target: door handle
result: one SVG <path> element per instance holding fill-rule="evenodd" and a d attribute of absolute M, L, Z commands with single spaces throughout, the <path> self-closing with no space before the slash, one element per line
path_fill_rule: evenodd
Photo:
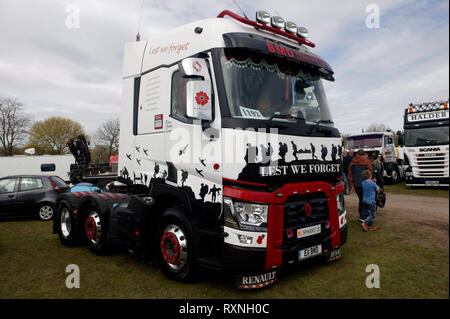
<path fill-rule="evenodd" d="M 14 198 L 14 195 L 8 195 L 8 198 Z"/>

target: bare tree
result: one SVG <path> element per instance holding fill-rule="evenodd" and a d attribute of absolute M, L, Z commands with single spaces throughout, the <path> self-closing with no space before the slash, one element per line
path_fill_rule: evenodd
<path fill-rule="evenodd" d="M 29 116 L 23 113 L 23 104 L 19 102 L 16 98 L 0 97 L 0 151 L 3 155 L 10 156 L 14 155 L 14 151 L 22 144 L 27 134 L 28 128 L 31 122 L 31 120 Z"/>
<path fill-rule="evenodd" d="M 382 132 L 391 131 L 390 127 L 389 127 L 386 125 L 385 124 L 371 123 L 368 128 L 363 131 L 368 132 Z"/>
<path fill-rule="evenodd" d="M 114 119 L 105 121 L 97 130 L 95 137 L 95 141 L 97 145 L 102 145 L 107 146 L 108 154 L 108 160 L 111 155 L 117 154 L 119 145 L 120 126 L 120 122 L 118 118 Z"/>

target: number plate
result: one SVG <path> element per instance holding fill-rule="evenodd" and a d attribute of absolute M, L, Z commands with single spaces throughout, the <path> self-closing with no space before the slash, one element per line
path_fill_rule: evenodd
<path fill-rule="evenodd" d="M 298 257 L 299 261 L 302 260 L 318 255 L 322 253 L 322 247 L 321 245 L 317 245 L 308 248 L 299 250 Z"/>
<path fill-rule="evenodd" d="M 317 224 L 319 225 L 310 226 L 310 227 L 301 228 L 297 230 L 297 239 L 302 238 L 310 236 L 321 233 L 321 224 Z"/>
<path fill-rule="evenodd" d="M 433 185 L 431 186 L 439 185 L 439 181 L 425 181 L 425 185 Z"/>

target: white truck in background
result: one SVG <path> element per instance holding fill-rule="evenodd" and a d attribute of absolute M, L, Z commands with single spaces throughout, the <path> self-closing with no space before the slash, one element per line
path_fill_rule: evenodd
<path fill-rule="evenodd" d="M 405 109 L 404 118 L 404 142 L 399 140 L 399 144 L 404 144 L 404 154 L 406 167 L 406 186 L 449 187 L 449 116 L 448 101 L 440 101 L 438 102 L 415 104 L 411 104 Z M 401 132 L 396 132 L 400 136 Z"/>
<path fill-rule="evenodd" d="M 70 166 L 75 163 L 73 156 L 69 154 L 65 155 L 20 155 L 0 157 L 0 178 L 3 177 L 17 175 L 34 175 L 57 176 L 67 182 L 69 181 L 69 177 L 68 173 L 70 170 Z"/>
<path fill-rule="evenodd" d="M 347 137 L 347 150 L 353 149 L 356 152 L 361 149 L 365 151 L 370 157 L 371 155 L 375 160 L 380 153 L 383 157 L 384 161 L 384 170 L 383 177 L 393 184 L 399 183 L 404 176 L 403 160 L 401 156 L 399 156 L 398 151 L 395 146 L 394 134 L 391 132 L 368 132 L 349 136 Z"/>

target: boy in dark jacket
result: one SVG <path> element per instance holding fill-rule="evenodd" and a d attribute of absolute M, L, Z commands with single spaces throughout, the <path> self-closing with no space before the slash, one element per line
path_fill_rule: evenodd
<path fill-rule="evenodd" d="M 364 220 L 366 216 L 364 215 L 363 206 L 363 197 L 362 180 L 363 182 L 362 172 L 368 169 L 371 175 L 373 171 L 372 167 L 372 163 L 368 159 L 367 154 L 363 150 L 359 150 L 356 157 L 352 161 L 349 166 L 349 178 L 350 184 L 352 188 L 356 193 L 358 197 L 359 201 L 359 207 L 360 221 Z"/>

